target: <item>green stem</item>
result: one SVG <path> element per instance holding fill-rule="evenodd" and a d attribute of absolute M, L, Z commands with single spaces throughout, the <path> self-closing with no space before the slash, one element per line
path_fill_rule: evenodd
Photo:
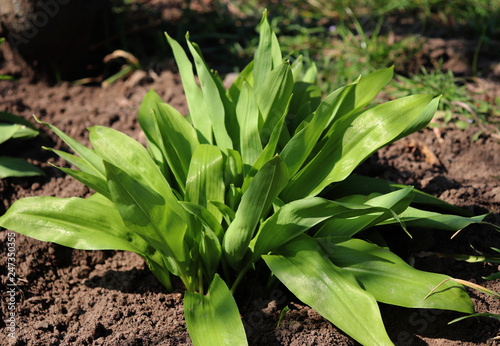
<path fill-rule="evenodd" d="M 230 290 L 231 294 L 235 295 L 234 294 L 234 293 L 237 287 L 245 275 L 252 266 L 252 262 L 250 262 L 240 271 L 237 277 Z"/>

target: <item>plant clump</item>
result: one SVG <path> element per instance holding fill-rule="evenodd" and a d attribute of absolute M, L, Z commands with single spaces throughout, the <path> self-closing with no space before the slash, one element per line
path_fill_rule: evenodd
<path fill-rule="evenodd" d="M 109 249 L 133 251 L 146 260 L 151 270 L 167 289 L 172 289 L 171 276 L 179 277 L 185 287 L 184 312 L 189 334 L 195 345 L 241 345 L 247 342 L 234 293 L 248 277 L 247 273 L 256 268 L 265 268 L 301 300 L 356 340 L 364 345 L 393 344 L 384 327 L 378 302 L 412 308 L 448 309 L 470 314 L 475 310 L 462 285 L 446 276 L 414 269 L 391 251 L 379 233 L 380 228 L 396 225 L 409 234 L 421 228 L 455 231 L 473 223 L 481 223 L 484 216 L 469 217 L 453 214 L 456 208 L 412 188 L 353 174 L 354 169 L 379 148 L 421 129 L 430 122 L 438 106 L 439 96 L 413 95 L 368 108 L 368 104 L 393 78 L 393 68 L 382 69 L 361 77 L 322 98 L 314 65 L 304 71 L 301 57 L 292 63 L 283 60 L 279 43 L 264 14 L 259 27 L 260 41 L 254 57 L 227 91 L 218 73 L 208 68 L 198 46 L 186 37 L 187 48 L 192 56 L 201 87 L 196 83 L 192 62 L 180 44 L 167 35 L 181 76 L 190 112 L 185 117 L 150 90 L 140 106 L 138 119 L 147 139 L 147 149 L 128 136 L 110 128 L 95 126 L 89 129 L 92 148 L 85 147 L 52 125 L 47 124 L 77 155 L 51 149 L 77 169 L 59 168 L 96 192 L 89 198 L 32 197 L 16 201 L 0 219 L 0 226 L 39 239 L 79 249 Z M 426 211 L 422 205 L 449 210 L 448 214 Z M 427 294 L 442 282 L 432 294 Z"/>

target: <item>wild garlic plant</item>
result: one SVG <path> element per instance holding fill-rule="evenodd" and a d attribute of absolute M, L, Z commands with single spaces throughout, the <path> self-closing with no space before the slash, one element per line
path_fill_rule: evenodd
<path fill-rule="evenodd" d="M 186 36 L 187 47 L 193 59 L 201 88 L 196 82 L 191 61 L 179 43 L 167 36 L 180 72 L 190 112 L 185 117 L 150 90 L 140 106 L 138 120 L 147 138 L 147 149 L 131 138 L 111 128 L 95 126 L 88 130 L 92 148 L 85 147 L 52 125 L 47 124 L 77 155 L 50 149 L 75 167 L 59 169 L 96 191 L 90 198 L 31 197 L 16 201 L 0 220 L 0 226 L 39 239 L 79 249 L 108 249 L 133 251 L 146 260 L 150 269 L 168 290 L 172 289 L 171 276 L 179 277 L 185 287 L 184 309 L 189 335 L 195 345 L 243 345 L 248 343 L 233 293 L 257 264 L 267 266 L 272 274 L 301 300 L 356 340 L 365 345 L 392 345 L 384 327 L 377 302 L 412 308 L 448 309 L 466 313 L 474 313 L 472 302 L 460 284 L 452 280 L 446 281 L 424 301 L 425 296 L 448 276 L 416 270 L 390 251 L 382 241 L 367 240 L 365 231 L 391 224 L 399 225 L 409 233 L 413 226 L 454 231 L 483 220 L 483 216 L 469 217 L 425 211 L 416 207 L 423 204 L 448 208 L 452 207 L 409 186 L 392 185 L 386 181 L 354 175 L 353 170 L 379 148 L 425 127 L 433 117 L 440 98 L 432 95 L 414 95 L 367 108 L 368 104 L 393 77 L 392 67 L 376 71 L 334 91 L 323 98 L 317 83 L 315 66 L 303 71 L 300 57 L 292 63 L 283 60 L 278 40 L 264 14 L 260 26 L 260 41 L 253 60 L 226 91 L 218 74 L 207 66 L 199 47 Z"/>

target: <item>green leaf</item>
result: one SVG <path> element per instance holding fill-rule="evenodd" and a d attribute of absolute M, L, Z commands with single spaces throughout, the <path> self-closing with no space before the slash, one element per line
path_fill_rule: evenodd
<path fill-rule="evenodd" d="M 126 227 L 112 202 L 99 195 L 94 195 L 89 199 L 75 198 L 38 197 L 29 197 L 16 201 L 0 219 L 0 226 L 42 241 L 51 242 L 76 249 L 89 250 L 118 250 L 131 251 L 137 253 L 146 259 L 155 274 L 168 288 L 170 285 L 167 272 L 161 254 L 139 236 Z"/>
<path fill-rule="evenodd" d="M 332 93 L 320 104 L 313 117 L 310 123 L 304 127 L 301 131 L 294 135 L 281 152 L 280 155 L 287 165 L 291 178 L 299 170 L 311 152 L 324 131 L 335 118 L 337 112 L 345 97 L 349 92 L 353 85 L 349 85 L 338 89 Z"/>
<path fill-rule="evenodd" d="M 39 121 L 35 116 L 35 120 L 39 123 L 47 126 L 61 138 L 67 145 L 87 163 L 86 167 L 93 170 L 95 172 L 92 174 L 99 176 L 103 178 L 105 177 L 104 167 L 102 162 L 102 158 L 93 150 L 79 143 L 79 142 L 67 135 L 56 127 L 50 124 Z"/>
<path fill-rule="evenodd" d="M 199 145 L 199 143 L 196 132 L 184 117 L 175 109 L 167 104 L 159 104 L 157 110 L 153 110 L 155 121 L 157 122 L 160 135 L 160 147 L 165 156 L 169 166 L 172 171 L 181 190 L 184 191 L 189 167 L 193 153 Z"/>
<path fill-rule="evenodd" d="M 378 149 L 399 138 L 409 133 L 408 129 L 415 130 L 414 125 L 430 121 L 436 109 L 439 99 L 426 95 L 415 95 L 389 102 L 367 110 L 361 113 L 343 117 L 333 124 L 334 133 L 318 153 L 290 182 L 280 197 L 285 201 L 289 201 L 320 193 L 329 184 L 345 179 L 358 165 Z"/>
<path fill-rule="evenodd" d="M 44 175 L 44 172 L 38 168 L 32 165 L 25 160 L 20 158 L 16 158 L 4 156 L 0 156 L 0 180 L 9 177 L 23 177 Z"/>
<path fill-rule="evenodd" d="M 223 242 L 223 248 L 227 261 L 232 267 L 236 268 L 243 257 L 253 236 L 260 218 L 267 212 L 272 203 L 286 184 L 288 180 L 288 172 L 285 164 L 279 157 L 275 157 L 266 164 L 262 168 L 255 176 L 243 196 L 240 204 L 236 212 L 235 218 L 227 230 Z"/>
<path fill-rule="evenodd" d="M 351 174 L 351 175 L 341 182 L 340 182 L 325 190 L 325 196 L 335 199 L 354 194 L 362 194 L 364 195 L 377 192 L 384 194 L 400 189 L 405 189 L 405 185 L 391 183 L 390 181 L 383 179 L 362 176 L 355 174 Z M 463 209 L 450 204 L 436 197 L 416 189 L 414 189 L 415 194 L 412 204 L 416 204 L 425 205 L 431 208 L 445 210 L 457 214 L 465 216 L 473 216 L 464 209 Z"/>
<path fill-rule="evenodd" d="M 226 125 L 230 118 L 230 114 L 226 114 L 225 101 L 221 98 L 226 97 L 225 93 L 221 93 L 217 84 L 214 74 L 210 71 L 197 47 L 186 38 L 188 47 L 194 59 L 203 94 L 203 99 L 206 107 L 205 110 L 205 117 L 207 113 L 210 120 L 217 145 L 224 153 L 228 149 L 233 149 L 233 142 L 227 131 Z"/>
<path fill-rule="evenodd" d="M 400 219 L 408 225 L 412 227 L 436 229 L 448 231 L 457 231 L 462 229 L 471 224 L 477 223 L 481 223 L 488 214 L 472 217 L 466 217 L 455 215 L 435 213 L 410 207 L 408 209 L 399 215 Z M 395 222 L 393 219 L 389 219 L 379 224 L 391 224 Z"/>
<path fill-rule="evenodd" d="M 276 125 L 273 130 L 270 137 L 269 141 L 260 154 L 258 158 L 254 164 L 245 177 L 244 182 L 242 187 L 242 191 L 246 191 L 250 183 L 257 172 L 270 160 L 275 156 L 278 143 L 283 127 L 285 120 L 286 114 L 284 114 L 280 120 Z"/>
<path fill-rule="evenodd" d="M 61 151 L 45 147 L 41 147 L 44 149 L 55 153 L 62 158 L 79 169 L 77 170 L 60 167 L 53 165 L 55 167 L 76 179 L 92 189 L 108 198 L 110 198 L 108 186 L 106 180 L 101 176 L 96 174 L 94 167 L 90 166 L 85 160 L 77 156 Z"/>
<path fill-rule="evenodd" d="M 7 112 L 3 111 L 2 111 L 0 111 L 0 122 L 3 122 L 15 124 L 19 124 L 38 132 L 35 126 L 30 122 L 23 117 Z"/>
<path fill-rule="evenodd" d="M 145 148 L 135 140 L 120 132 L 107 127 L 95 126 L 90 129 L 89 138 L 97 153 L 101 158 L 126 172 L 135 180 L 149 187 L 157 192 L 163 197 L 173 213 L 173 225 L 177 222 L 180 226 L 184 224 L 185 211 L 178 203 L 177 199 L 165 178 Z"/>
<path fill-rule="evenodd" d="M 189 213 L 195 216 L 202 222 L 204 226 L 208 227 L 217 237 L 221 242 L 223 238 L 224 231 L 220 222 L 207 208 L 198 204 L 193 203 L 189 202 L 179 202 Z"/>
<path fill-rule="evenodd" d="M 228 99 L 232 101 L 235 104 L 237 104 L 244 80 L 251 86 L 253 85 L 253 74 L 254 60 L 252 60 L 240 73 L 227 92 Z"/>
<path fill-rule="evenodd" d="M 186 96 L 187 101 L 194 127 L 198 134 L 200 143 L 212 143 L 212 126 L 211 121 L 207 114 L 205 107 L 204 95 L 198 86 L 194 77 L 193 68 L 192 64 L 184 51 L 178 42 L 173 39 L 166 33 L 165 34 L 168 42 L 172 49 L 179 71 Z"/>
<path fill-rule="evenodd" d="M 461 284 L 454 282 L 447 282 L 440 286 L 438 290 L 424 300 L 427 294 L 449 276 L 426 272 L 415 269 L 391 252 L 387 250 L 359 239 L 351 239 L 337 244 L 328 238 L 316 238 L 332 262 L 336 265 L 352 273 L 364 289 L 369 292 L 380 302 L 410 308 L 424 308 L 453 310 L 466 313 L 474 313 L 474 305 Z"/>
<path fill-rule="evenodd" d="M 185 269 L 189 266 L 188 259 L 188 251 L 184 242 L 184 236 L 187 226 L 186 222 L 173 212 L 173 206 L 160 194 L 150 187 L 142 183 L 121 169 L 104 160 L 106 171 L 106 177 L 112 199 L 126 226 L 134 231 L 164 255 L 168 264 L 168 268 L 173 274 L 181 277 L 187 288 L 191 286 Z M 176 207 L 183 209 L 175 200 Z"/>
<path fill-rule="evenodd" d="M 87 186 L 102 195 L 109 199 L 111 198 L 108 187 L 107 182 L 103 179 L 97 176 L 81 171 L 57 166 L 53 165 L 63 172 L 69 175 Z"/>
<path fill-rule="evenodd" d="M 266 82 L 268 75 L 273 69 L 273 43 L 272 30 L 267 20 L 267 10 L 265 10 L 259 25 L 259 43 L 254 56 L 254 66 L 253 70 L 254 82 L 253 86 L 257 90 L 262 87 L 267 85 Z"/>
<path fill-rule="evenodd" d="M 259 110 L 256 97 L 250 84 L 243 80 L 242 87 L 236 107 L 236 114 L 240 130 L 240 141 L 239 145 L 243 162 L 246 165 L 251 167 L 255 162 L 263 149 L 261 144 L 258 125 L 259 117 Z"/>
<path fill-rule="evenodd" d="M 22 128 L 22 125 L 14 124 L 4 124 L 0 123 L 0 144 L 5 142 L 10 139 L 13 138 L 14 134 Z"/>
<path fill-rule="evenodd" d="M 478 314 L 474 314 L 461 317 L 453 320 L 448 323 L 449 324 L 455 323 L 463 320 L 469 318 L 484 317 L 488 317 L 500 320 L 500 315 L 491 313 L 476 313 Z"/>
<path fill-rule="evenodd" d="M 314 239 L 306 235 L 302 234 L 269 254 L 262 257 L 273 273 L 294 295 L 363 345 L 393 345 L 386 332 L 375 298 L 360 287 L 351 273 L 336 266 L 328 259 Z"/>
<path fill-rule="evenodd" d="M 184 312 L 186 323 L 190 337 L 194 345 L 201 346 L 225 345 L 229 346 L 238 345 L 247 345 L 245 332 L 236 303 L 224 281 L 216 274 L 208 290 L 207 295 L 186 291 L 184 297 Z"/>
<path fill-rule="evenodd" d="M 361 215 L 348 219 L 342 219 L 338 218 L 327 221 L 316 234 L 315 237 L 329 237 L 329 239 L 347 239 L 361 231 L 373 226 L 391 217 L 392 214 L 380 212 L 365 215 Z M 414 188 L 409 186 L 404 189 L 398 190 L 382 195 L 371 198 L 366 196 L 352 195 L 341 200 L 344 202 L 352 202 L 360 196 L 363 200 L 362 202 L 368 205 L 390 209 L 394 211 L 394 213 L 399 214 L 406 210 L 413 199 L 414 195 Z"/>
<path fill-rule="evenodd" d="M 165 175 L 166 155 L 162 150 L 162 140 L 159 136 L 157 123 L 154 114 L 158 114 L 160 112 L 159 107 L 163 102 L 159 95 L 152 89 L 150 89 L 143 99 L 140 106 L 138 114 L 138 121 L 147 139 L 148 149 L 151 155 L 156 163 Z"/>
<path fill-rule="evenodd" d="M 337 219 L 350 218 L 373 213 L 377 213 L 377 217 L 382 213 L 387 214 L 389 218 L 392 214 L 388 208 L 366 205 L 368 204 L 342 203 L 328 200 L 317 197 L 311 197 L 288 203 L 278 210 L 262 224 L 257 235 L 250 245 L 254 253 L 253 258 L 255 262 L 259 256 L 275 249 L 281 245 L 291 240 L 321 222 L 333 218 Z"/>
<path fill-rule="evenodd" d="M 217 147 L 204 144 L 199 146 L 194 152 L 189 169 L 186 184 L 186 189 L 185 200 L 197 204 L 206 208 L 214 216 L 219 224 L 222 220 L 222 216 L 217 207 L 209 204 L 208 201 L 224 202 L 225 194 L 225 190 L 223 176 L 224 160 L 221 152 Z"/>
<path fill-rule="evenodd" d="M 289 63 L 283 63 L 268 74 L 264 84 L 259 87 L 254 86 L 254 91 L 255 89 L 260 112 L 259 127 L 261 138 L 263 143 L 267 143 L 273 129 L 285 112 L 290 101 L 294 84 L 291 69 Z"/>

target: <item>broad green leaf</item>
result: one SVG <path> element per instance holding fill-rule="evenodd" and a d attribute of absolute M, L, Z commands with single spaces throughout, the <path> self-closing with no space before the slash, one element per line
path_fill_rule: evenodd
<path fill-rule="evenodd" d="M 230 100 L 235 104 L 237 104 L 244 80 L 251 86 L 253 85 L 253 74 L 254 60 L 252 60 L 240 73 L 227 92 L 227 96 L 229 100 Z"/>
<path fill-rule="evenodd" d="M 16 124 L 6 124 L 0 123 L 0 144 L 3 143 L 12 138 L 17 131 L 22 128 L 22 125 Z"/>
<path fill-rule="evenodd" d="M 333 199 L 335 199 L 354 194 L 368 194 L 376 192 L 385 194 L 396 190 L 405 188 L 405 185 L 391 183 L 391 182 L 387 180 L 363 176 L 355 174 L 352 174 L 341 182 L 334 184 L 331 188 L 325 189 L 324 196 Z M 450 204 L 436 197 L 416 189 L 414 189 L 415 194 L 412 204 L 425 205 L 434 209 L 432 210 L 438 209 L 465 216 L 473 216 L 469 212 L 464 209 L 458 207 Z"/>
<path fill-rule="evenodd" d="M 262 167 L 251 182 L 248 188 L 244 194 L 236 212 L 234 220 L 228 228 L 224 237 L 223 248 L 227 261 L 232 267 L 236 268 L 243 257 L 253 236 L 260 219 L 286 184 L 288 180 L 288 172 L 285 164 L 279 157 L 275 157 Z"/>
<path fill-rule="evenodd" d="M 157 123 L 161 138 L 161 149 L 165 156 L 169 166 L 172 171 L 181 190 L 184 191 L 189 167 L 192 155 L 199 144 L 196 132 L 184 117 L 175 109 L 167 104 L 159 104 L 157 110 L 153 110 L 154 118 Z"/>
<path fill-rule="evenodd" d="M 262 257 L 273 273 L 294 295 L 346 333 L 362 344 L 367 345 L 393 345 L 386 332 L 376 300 L 372 295 L 361 288 L 352 274 L 336 266 L 328 259 L 314 239 L 306 235 L 302 234 L 269 254 Z"/>
<path fill-rule="evenodd" d="M 217 147 L 205 144 L 199 146 L 194 152 L 189 169 L 186 184 L 185 200 L 199 205 L 205 208 L 214 216 L 219 224 L 222 220 L 222 215 L 216 207 L 207 203 L 210 201 L 224 202 L 225 194 L 225 190 L 223 176 L 224 160 L 221 152 Z"/>
<path fill-rule="evenodd" d="M 240 129 L 240 141 L 239 146 L 242 158 L 244 164 L 251 167 L 255 162 L 263 149 L 261 144 L 258 125 L 259 117 L 259 110 L 256 97 L 251 86 L 244 80 L 236 108 L 236 115 Z"/>
<path fill-rule="evenodd" d="M 299 198 L 320 193 L 329 184 L 345 179 L 357 166 L 374 152 L 385 145 L 395 140 L 407 132 L 408 123 L 412 124 L 419 119 L 419 123 L 430 121 L 438 104 L 439 99 L 428 95 L 415 95 L 389 102 L 367 110 L 361 113 L 343 117 L 333 124 L 334 133 L 319 152 L 290 182 L 280 197 L 285 201 L 289 201 Z"/>
<path fill-rule="evenodd" d="M 193 57 L 200 82 L 203 95 L 203 99 L 205 104 L 205 117 L 208 113 L 211 122 L 214 136 L 218 147 L 224 152 L 228 149 L 233 149 L 233 145 L 232 140 L 229 135 L 226 128 L 226 121 L 230 116 L 226 111 L 222 97 L 225 97 L 225 93 L 221 93 L 218 87 L 214 76 L 208 67 L 196 46 L 190 42 L 188 37 L 186 37 L 188 47 Z"/>
<path fill-rule="evenodd" d="M 318 72 L 317 71 L 317 67 L 315 63 L 313 61 L 312 63 L 307 70 L 304 76 L 301 81 L 303 82 L 310 83 L 316 83 L 317 81 L 317 76 Z"/>
<path fill-rule="evenodd" d="M 218 208 L 219 210 L 222 214 L 228 226 L 233 221 L 235 217 L 235 212 L 228 206 L 224 203 L 219 202 L 215 201 L 209 201 L 209 204 L 211 204 Z"/>
<path fill-rule="evenodd" d="M 271 42 L 271 53 L 273 64 L 273 68 L 277 67 L 278 66 L 283 63 L 283 59 L 280 46 L 279 41 L 274 31 L 272 31 L 271 34 L 272 35 Z"/>
<path fill-rule="evenodd" d="M 143 98 L 138 113 L 138 121 L 147 139 L 148 149 L 151 155 L 164 175 L 166 174 L 166 154 L 162 150 L 162 142 L 160 137 L 159 139 L 158 128 L 154 114 L 154 113 L 159 114 L 159 107 L 163 102 L 159 95 L 152 89 L 150 89 Z"/>
<path fill-rule="evenodd" d="M 254 56 L 254 66 L 253 70 L 254 82 L 253 86 L 257 90 L 267 85 L 266 80 L 269 74 L 273 69 L 273 45 L 272 30 L 267 20 L 267 10 L 265 10 L 259 25 L 259 43 Z"/>
<path fill-rule="evenodd" d="M 98 195 L 94 195 L 89 199 L 75 198 L 38 197 L 29 197 L 16 201 L 0 219 L 0 226 L 42 241 L 51 242 L 76 249 L 89 250 L 121 250 L 135 252 L 147 260 L 151 267 L 156 268 L 155 275 L 163 277 L 162 283 L 169 285 L 168 276 L 161 254 L 139 236 L 126 227 L 112 202 Z M 158 269 L 165 272 L 159 274 Z"/>
<path fill-rule="evenodd" d="M 377 224 L 391 217 L 391 214 L 379 212 L 365 215 L 361 215 L 347 219 L 342 219 L 338 218 L 327 221 L 316 234 L 315 237 L 328 237 L 331 239 L 347 239 L 359 232 Z M 370 198 L 363 196 L 362 197 L 367 199 L 362 202 L 366 204 L 377 207 L 381 207 L 393 210 L 397 215 L 406 210 L 413 199 L 414 193 L 414 188 L 409 186 L 404 189 L 397 190 L 387 194 Z M 358 195 L 352 195 L 341 200 L 345 202 L 354 202 L 352 197 Z"/>
<path fill-rule="evenodd" d="M 206 346 L 223 345 L 232 346 L 247 345 L 245 332 L 236 303 L 224 281 L 216 273 L 206 295 L 186 291 L 184 297 L 184 312 L 186 323 L 190 337 L 194 345 L 201 346 L 208 345 Z"/>
<path fill-rule="evenodd" d="M 156 191 L 164 198 L 171 211 L 172 222 L 174 226 L 177 222 L 179 228 L 183 228 L 184 222 L 185 211 L 178 203 L 177 199 L 165 178 L 145 148 L 135 140 L 120 132 L 107 127 L 95 126 L 90 129 L 89 138 L 97 153 L 101 158 L 118 167 L 124 171 L 133 178 Z"/>
<path fill-rule="evenodd" d="M 257 172 L 270 160 L 276 155 L 276 150 L 278 143 L 283 127 L 285 120 L 286 114 L 284 114 L 280 120 L 276 125 L 273 130 L 267 144 L 250 170 L 246 175 L 244 181 L 242 188 L 242 191 L 246 191 L 250 183 Z"/>
<path fill-rule="evenodd" d="M 424 308 L 453 310 L 466 313 L 474 313 L 474 308 L 472 302 L 461 284 L 449 281 L 440 286 L 438 290 L 424 300 L 427 294 L 449 276 L 426 272 L 415 269 L 391 252 L 387 250 L 359 239 L 351 239 L 337 244 L 328 238 L 316 238 L 332 262 L 336 265 L 352 273 L 365 290 L 369 292 L 380 302 L 410 308 Z"/>
<path fill-rule="evenodd" d="M 372 101 L 375 96 L 392 80 L 394 73 L 394 67 L 388 67 L 390 68 L 380 69 L 371 73 L 361 77 L 346 96 L 346 99 L 340 107 L 339 112 L 340 117 L 359 112 Z M 327 137 L 331 134 L 330 132 Z M 333 132 L 334 136 L 335 132 Z"/>
<path fill-rule="evenodd" d="M 195 216 L 202 222 L 204 226 L 208 227 L 218 238 L 222 242 L 224 231 L 220 222 L 207 208 L 198 204 L 193 203 L 189 202 L 179 202 L 189 213 Z"/>
<path fill-rule="evenodd" d="M 119 168 L 104 160 L 106 175 L 111 197 L 126 226 L 135 232 L 156 249 L 162 253 L 169 271 L 180 277 L 187 288 L 193 287 L 188 269 L 193 269 L 189 263 L 189 257 L 184 238 L 187 223 L 181 223 L 172 211 L 166 200 L 152 188 L 141 183 Z M 177 204 L 179 208 L 183 207 Z"/>
<path fill-rule="evenodd" d="M 42 122 L 35 117 L 35 120 L 39 123 L 47 126 L 61 138 L 67 145 L 87 163 L 87 167 L 94 169 L 94 174 L 103 178 L 105 177 L 104 167 L 102 162 L 102 158 L 93 150 L 79 143 L 79 142 L 67 135 L 56 127 L 48 123 Z"/>
<path fill-rule="evenodd" d="M 240 154 L 238 151 L 229 149 L 227 155 L 225 159 L 224 180 L 226 184 L 229 182 L 238 187 L 242 185 L 244 168 L 243 162 Z"/>
<path fill-rule="evenodd" d="M 221 243 L 223 239 L 223 235 L 224 231 L 220 223 L 208 209 L 198 204 L 187 202 L 179 202 L 183 207 L 200 221 L 201 221 L 204 227 L 196 234 L 193 234 L 198 253 L 205 271 L 205 278 L 211 280 L 219 265 L 222 252 L 221 249 Z M 195 249 L 191 249 L 192 252 Z"/>
<path fill-rule="evenodd" d="M 4 122 L 8 123 L 24 125 L 24 126 L 36 131 L 37 133 L 36 127 L 30 122 L 23 117 L 10 113 L 11 112 L 0 111 L 0 122 Z"/>
<path fill-rule="evenodd" d="M 363 215 L 375 213 L 379 217 L 381 213 L 385 213 L 389 218 L 392 214 L 389 209 L 381 207 L 364 204 L 348 203 L 342 203 L 328 200 L 317 197 L 311 197 L 288 203 L 279 209 L 262 224 L 257 235 L 250 245 L 253 251 L 253 258 L 255 262 L 261 255 L 273 250 L 296 237 L 321 222 L 332 218 L 339 219 L 351 218 L 359 215 Z"/>
<path fill-rule="evenodd" d="M 400 219 L 406 224 L 411 227 L 438 229 L 448 231 L 457 231 L 462 229 L 471 224 L 477 223 L 481 223 L 487 215 L 483 215 L 472 217 L 466 217 L 455 215 L 435 213 L 410 207 L 408 209 L 399 215 Z M 394 223 L 394 219 L 389 219 L 379 224 L 390 224 Z"/>
<path fill-rule="evenodd" d="M 29 163 L 25 160 L 20 158 L 16 158 L 4 156 L 0 156 L 0 179 L 11 177 L 22 177 L 33 176 L 44 175 L 43 171 Z"/>
<path fill-rule="evenodd" d="M 300 81 L 295 83 L 292 91 L 293 95 L 290 104 L 290 109 L 287 118 L 289 122 L 287 127 L 291 133 L 295 133 L 298 127 L 306 118 L 312 114 L 312 111 L 317 109 L 322 99 L 322 93 L 320 87 L 316 84 L 314 84 Z"/>
<path fill-rule="evenodd" d="M 299 55 L 293 62 L 291 65 L 291 69 L 293 78 L 296 84 L 299 80 L 299 77 L 301 73 L 303 65 L 303 56 L 301 55 Z"/>
<path fill-rule="evenodd" d="M 186 96 L 187 101 L 190 112 L 190 116 L 193 122 L 194 127 L 197 131 L 200 143 L 212 143 L 212 126 L 210 118 L 207 115 L 207 111 L 205 107 L 205 103 L 204 96 L 202 92 L 195 81 L 192 64 L 180 44 L 165 33 L 168 42 L 172 49 L 179 71 Z"/>
<path fill-rule="evenodd" d="M 260 112 L 259 127 L 261 138 L 263 143 L 267 143 L 271 133 L 275 126 L 283 115 L 289 104 L 292 93 L 294 83 L 291 71 L 290 64 L 286 62 L 277 67 L 268 74 L 264 85 L 254 88 L 256 94 Z"/>
<path fill-rule="evenodd" d="M 324 131 L 335 118 L 337 112 L 345 97 L 349 92 L 353 85 L 349 85 L 338 89 L 332 93 L 320 104 L 313 117 L 310 123 L 306 126 L 298 133 L 294 135 L 281 152 L 280 155 L 287 165 L 291 178 L 299 170 L 311 152 Z"/>

